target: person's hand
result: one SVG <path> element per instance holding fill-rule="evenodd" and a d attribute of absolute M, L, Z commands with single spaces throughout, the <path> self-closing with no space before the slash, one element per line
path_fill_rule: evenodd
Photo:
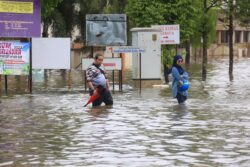
<path fill-rule="evenodd" d="M 183 81 L 179 81 L 178 84 L 179 87 L 183 85 Z"/>
<path fill-rule="evenodd" d="M 89 92 L 90 95 L 92 96 L 93 95 L 95 90 L 94 89 L 90 89 Z"/>
<path fill-rule="evenodd" d="M 112 93 L 112 92 L 109 88 L 108 91 L 111 95 Z"/>

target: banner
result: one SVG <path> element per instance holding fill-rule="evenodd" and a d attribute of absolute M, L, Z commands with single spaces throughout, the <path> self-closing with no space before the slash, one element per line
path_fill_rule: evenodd
<path fill-rule="evenodd" d="M 40 37 L 41 35 L 41 9 L 40 0 L 0 0 L 0 37 Z"/>
<path fill-rule="evenodd" d="M 127 36 L 126 19 L 126 15 L 124 14 L 92 14 L 90 15 L 86 15 L 86 45 L 91 46 L 112 46 L 110 45 L 116 46 L 120 46 L 127 45 Z"/>
<path fill-rule="evenodd" d="M 24 42 L 14 42 L 0 41 L 0 74 L 5 75 L 29 75 L 30 61 L 30 43 Z"/>

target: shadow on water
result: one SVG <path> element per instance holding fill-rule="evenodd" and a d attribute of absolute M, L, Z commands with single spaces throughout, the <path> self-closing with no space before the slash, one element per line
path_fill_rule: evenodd
<path fill-rule="evenodd" d="M 250 92 L 249 80 L 250 76 L 250 59 L 243 59 L 235 62 L 234 78 L 231 82 L 228 75 L 228 60 L 217 60 L 209 67 L 207 81 L 201 83 L 200 74 L 200 69 L 193 65 L 190 69 L 190 81 L 191 85 L 186 105 L 178 105 L 176 100 L 172 98 L 170 89 L 148 88 L 143 89 L 141 94 L 125 82 L 124 91 L 113 94 L 114 102 L 113 107 L 83 107 L 89 96 L 84 90 L 84 80 L 80 71 L 48 71 L 45 78 L 43 71 L 34 71 L 34 91 L 32 95 L 22 93 L 14 94 L 17 89 L 26 90 L 25 86 L 19 84 L 19 88 L 13 85 L 25 81 L 25 78 L 13 78 L 9 96 L 2 95 L 0 106 L 0 166 L 97 166 L 108 167 L 113 166 L 148 167 L 155 166 L 159 167 L 172 166 L 215 166 L 244 167 L 250 165 L 250 123 L 250 106 L 249 102 Z"/>

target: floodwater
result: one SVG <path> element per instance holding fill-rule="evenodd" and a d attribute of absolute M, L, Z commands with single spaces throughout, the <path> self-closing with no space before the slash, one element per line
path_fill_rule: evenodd
<path fill-rule="evenodd" d="M 151 88 L 143 89 L 141 93 L 130 85 L 125 85 L 122 93 L 117 91 L 113 94 L 114 104 L 113 108 L 102 107 L 95 109 L 82 107 L 88 98 L 88 94 L 83 91 L 84 87 L 81 72 L 71 72 L 75 75 L 62 74 L 58 72 L 49 71 L 46 80 L 41 72 L 34 74 L 34 91 L 32 95 L 21 93 L 24 86 L 21 86 L 19 93 L 6 95 L 2 94 L 0 106 L 0 166 L 77 166 L 100 167 L 162 167 L 171 166 L 184 167 L 188 166 L 197 167 L 223 166 L 228 167 L 248 167 L 250 162 L 250 59 L 245 58 L 234 61 L 234 78 L 231 82 L 228 75 L 228 60 L 224 59 L 213 61 L 210 67 L 206 82 L 201 82 L 199 66 L 192 66 L 190 70 L 190 77 L 191 87 L 189 93 L 189 98 L 186 105 L 178 106 L 176 100 L 171 97 L 170 89 Z M 14 86 L 8 89 L 18 92 Z M 12 82 L 22 83 L 18 79 Z M 70 80 L 70 83 L 65 83 L 64 80 Z"/>

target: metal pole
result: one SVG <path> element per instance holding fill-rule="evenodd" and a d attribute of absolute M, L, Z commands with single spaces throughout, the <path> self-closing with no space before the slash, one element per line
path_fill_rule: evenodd
<path fill-rule="evenodd" d="M 5 93 L 7 94 L 8 85 L 7 80 L 7 75 L 5 75 Z"/>
<path fill-rule="evenodd" d="M 120 70 L 120 91 L 124 90 L 123 89 L 123 76 L 122 72 L 124 71 Z"/>
<path fill-rule="evenodd" d="M 29 90 L 31 94 L 32 92 L 32 38 L 30 38 L 30 61 L 29 76 L 29 81 L 28 86 L 29 84 Z"/>
<path fill-rule="evenodd" d="M 0 75 L 0 98 L 2 95 L 2 75 Z"/>
<path fill-rule="evenodd" d="M 84 79 L 85 91 L 86 93 L 87 87 L 87 83 L 86 79 L 87 81 L 86 73 L 86 69 L 84 72 Z"/>
<path fill-rule="evenodd" d="M 123 60 L 122 53 L 120 53 L 121 63 L 121 68 L 120 73 L 119 77 L 120 75 L 119 80 L 119 87 L 120 85 L 119 90 L 122 91 L 123 79 L 123 73 L 122 75 L 123 69 Z"/>
<path fill-rule="evenodd" d="M 139 54 L 139 60 L 140 68 L 139 66 L 140 70 L 139 68 L 140 81 L 140 94 L 141 92 L 142 83 L 141 80 L 141 65 L 142 67 L 141 60 L 141 51 Z"/>
<path fill-rule="evenodd" d="M 113 94 L 115 90 L 114 77 L 114 70 L 112 70 L 112 76 L 113 88 Z M 114 53 L 112 53 L 112 58 L 114 58 Z"/>
<path fill-rule="evenodd" d="M 68 70 L 68 89 L 70 90 L 72 86 L 71 87 L 72 82 L 71 75 L 71 70 L 72 69 Z"/>
<path fill-rule="evenodd" d="M 91 46 L 91 55 L 93 59 L 94 56 L 94 46 Z"/>

